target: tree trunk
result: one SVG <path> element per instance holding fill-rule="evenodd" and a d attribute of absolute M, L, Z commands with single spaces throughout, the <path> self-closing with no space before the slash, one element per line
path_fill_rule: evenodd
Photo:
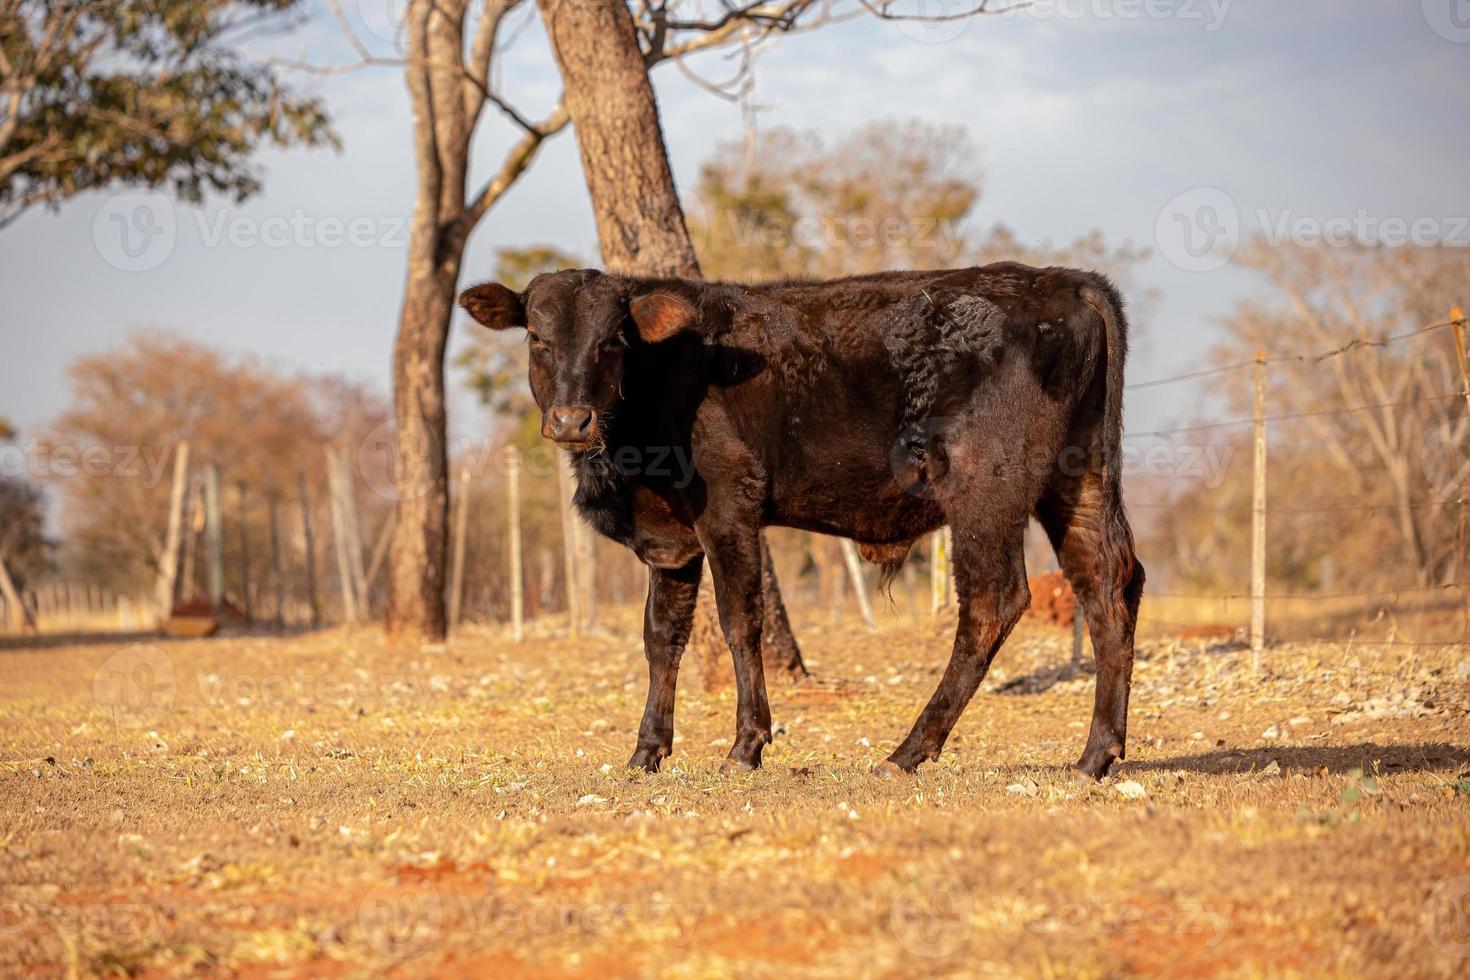
<path fill-rule="evenodd" d="M 809 676 L 791 627 L 781 594 L 772 556 L 767 541 L 762 536 L 762 583 L 765 600 L 762 634 L 762 658 L 765 671 L 796 680 Z"/>
<path fill-rule="evenodd" d="M 629 9 L 620 0 L 568 3 L 557 0 L 538 0 L 565 86 L 567 102 L 596 219 L 603 261 L 608 271 L 631 275 L 698 278 L 700 271 L 669 166 L 654 94 Z"/>
<path fill-rule="evenodd" d="M 395 451 L 397 518 L 390 550 L 389 599 L 386 622 L 389 637 L 399 641 L 438 642 L 446 637 L 445 579 L 448 526 L 448 504 L 444 358 L 464 246 L 473 223 L 464 221 L 469 138 L 474 125 L 466 106 L 463 60 L 465 0 L 413 0 L 406 13 L 409 54 L 406 76 L 411 98 L 418 184 L 409 249 L 408 274 L 394 355 Z"/>
<path fill-rule="evenodd" d="M 564 3 L 557 0 L 537 0 L 565 84 L 565 99 L 577 137 L 582 163 L 596 219 L 603 262 L 608 271 L 629 275 L 698 278 L 701 272 L 677 194 L 664 143 L 655 97 L 629 9 L 621 2 Z M 764 606 L 763 659 L 773 671 L 797 678 L 807 675 L 763 541 L 767 572 L 763 577 Z M 706 685 L 714 683 L 716 659 L 726 659 L 711 600 L 699 601 L 689 648 L 706 670 Z"/>
<path fill-rule="evenodd" d="M 445 638 L 447 621 L 444 588 L 448 519 L 446 421 L 443 385 L 444 355 L 458 268 L 423 268 L 431 264 L 416 257 L 405 297 L 394 358 L 394 398 L 396 426 L 393 462 L 396 469 L 397 513 L 390 549 L 386 627 L 390 638 L 410 642 L 438 642 Z"/>

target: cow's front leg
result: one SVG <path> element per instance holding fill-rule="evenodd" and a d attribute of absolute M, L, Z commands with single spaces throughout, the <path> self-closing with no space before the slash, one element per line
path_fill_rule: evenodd
<path fill-rule="evenodd" d="M 650 567 L 644 626 L 644 640 L 649 669 L 649 684 L 646 706 L 640 725 L 636 750 L 629 762 L 629 767 L 657 773 L 662 760 L 672 753 L 673 725 L 678 669 L 691 630 L 704 559 L 696 557 L 683 567 L 673 570 Z"/>
<path fill-rule="evenodd" d="M 763 615 L 762 564 L 758 529 L 754 522 L 732 521 L 701 529 L 714 581 L 720 624 L 733 658 L 737 690 L 737 711 L 735 740 L 725 763 L 726 768 L 752 769 L 760 767 L 762 750 L 771 740 L 771 717 L 763 673 L 761 635 Z"/>

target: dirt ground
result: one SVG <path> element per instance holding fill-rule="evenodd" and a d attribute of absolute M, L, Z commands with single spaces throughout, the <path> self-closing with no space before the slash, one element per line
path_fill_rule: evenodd
<path fill-rule="evenodd" d="M 7 975 L 464 976 L 896 976 L 916 973 L 1009 976 L 1452 976 L 1470 967 L 1470 648 L 1292 644 L 1268 650 L 1263 677 L 1251 673 L 1249 652 L 1219 640 L 1152 637 L 1139 646 L 1128 758 L 1103 785 L 1080 785 L 1065 769 L 1082 749 L 1093 679 L 1067 677 L 1068 632 L 1028 623 L 1013 636 L 942 757 L 911 780 L 883 781 L 870 772 L 908 729 L 949 654 L 945 622 L 891 618 L 877 635 L 798 618 L 796 627 L 819 681 L 772 687 L 777 736 L 759 773 L 721 772 L 733 727 L 733 694 L 705 694 L 693 676 L 681 688 L 675 755 L 654 777 L 627 771 L 646 680 L 634 611 L 612 612 L 606 634 L 574 641 L 546 622 L 522 645 L 495 629 L 470 630 L 443 647 L 395 651 L 374 631 L 176 641 L 73 637 L 0 642 L 0 972 Z"/>

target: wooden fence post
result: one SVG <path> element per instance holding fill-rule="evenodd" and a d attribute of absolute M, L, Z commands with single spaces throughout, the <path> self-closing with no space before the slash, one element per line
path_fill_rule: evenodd
<path fill-rule="evenodd" d="M 469 497 L 472 472 L 468 457 L 461 466 L 459 493 L 455 515 L 452 568 L 448 604 L 448 626 L 451 630 L 457 628 L 460 622 L 462 608 Z"/>
<path fill-rule="evenodd" d="M 299 498 L 303 528 L 305 556 L 305 578 L 310 617 L 310 624 L 313 629 L 320 625 L 320 610 L 314 562 L 314 542 L 306 477 L 304 470 L 299 470 L 298 475 Z"/>
<path fill-rule="evenodd" d="M 1081 600 L 1074 594 L 1074 609 L 1072 641 L 1072 671 L 1075 676 L 1080 670 L 1082 662 L 1082 654 L 1084 635 L 1084 621 Z"/>
<path fill-rule="evenodd" d="M 337 456 L 339 481 L 338 490 L 341 496 L 341 503 L 349 560 L 348 569 L 351 576 L 359 613 L 363 617 L 370 615 L 370 603 L 363 560 L 363 546 L 360 521 L 349 454 L 340 451 Z"/>
<path fill-rule="evenodd" d="M 864 623 L 870 632 L 876 631 L 877 627 L 862 573 L 861 561 L 855 544 L 847 538 L 841 538 L 840 545 L 851 583 Z"/>
<path fill-rule="evenodd" d="M 182 440 L 175 448 L 174 470 L 169 502 L 169 509 L 165 542 L 155 589 L 155 601 L 159 622 L 165 621 L 170 615 L 174 604 L 177 584 L 179 555 L 183 530 L 185 496 L 187 487 L 190 447 L 188 442 Z"/>
<path fill-rule="evenodd" d="M 948 526 L 932 533 L 931 540 L 931 612 L 936 615 L 949 604 L 953 594 L 952 581 L 952 533 Z"/>
<path fill-rule="evenodd" d="M 1465 318 L 1461 307 L 1457 306 L 1450 311 L 1450 315 L 1456 348 L 1458 365 L 1462 380 L 1463 392 L 1468 408 L 1470 408 L 1470 353 L 1467 353 L 1467 342 L 1465 334 Z"/>
<path fill-rule="evenodd" d="M 354 624 L 360 620 L 356 584 L 353 574 L 344 494 L 341 485 L 342 476 L 335 447 L 327 447 L 326 451 L 328 482 L 328 492 L 335 550 L 343 603 L 344 617 L 347 623 Z"/>
<path fill-rule="evenodd" d="M 573 502 L 574 485 L 570 468 L 570 461 L 558 452 L 557 472 L 560 495 L 564 559 L 564 574 L 570 630 L 572 636 L 579 636 L 581 629 L 581 606 L 578 586 L 576 537 L 575 526 L 577 519 Z"/>
<path fill-rule="evenodd" d="M 2 556 L 0 556 L 0 591 L 6 603 L 8 615 L 13 615 L 21 625 L 24 632 L 34 633 L 38 631 L 36 623 L 29 610 L 25 605 L 14 585 Z"/>
<path fill-rule="evenodd" d="M 390 509 L 381 529 L 366 573 L 365 588 L 365 595 L 369 595 L 372 591 L 380 570 L 385 560 L 396 521 L 396 509 Z"/>
<path fill-rule="evenodd" d="M 1254 454 L 1253 481 L 1251 583 L 1251 620 L 1250 631 L 1253 672 L 1260 673 L 1265 633 L 1266 539 L 1266 488 L 1267 438 L 1265 416 L 1266 382 L 1266 351 L 1257 349 L 1254 373 Z"/>
<path fill-rule="evenodd" d="M 574 544 L 577 552 L 576 561 L 583 629 L 588 632 L 594 631 L 596 626 L 597 598 L 597 565 L 595 555 L 594 533 L 591 527 L 573 510 Z"/>
<path fill-rule="evenodd" d="M 220 500 L 220 471 L 217 463 L 212 462 L 205 468 L 205 494 L 208 595 L 212 609 L 217 611 L 224 602 L 223 533 Z"/>
<path fill-rule="evenodd" d="M 524 634 L 524 592 L 520 505 L 520 454 L 518 448 L 511 446 L 506 461 L 510 564 L 511 613 L 514 639 L 521 642 Z"/>
<path fill-rule="evenodd" d="M 237 497 L 238 529 L 240 548 L 241 586 L 242 591 L 241 600 L 246 624 L 252 623 L 254 611 L 251 594 L 251 555 L 249 543 L 247 489 L 244 480 L 236 482 Z"/>
<path fill-rule="evenodd" d="M 279 535 L 278 495 L 273 485 L 268 491 L 268 513 L 272 571 L 275 603 L 274 614 L 274 623 L 277 628 L 283 627 L 285 622 L 284 605 L 284 577 Z"/>

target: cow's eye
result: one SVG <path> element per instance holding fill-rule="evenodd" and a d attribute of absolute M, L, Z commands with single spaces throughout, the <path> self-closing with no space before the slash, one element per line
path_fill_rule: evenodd
<path fill-rule="evenodd" d="M 528 330 L 528 339 L 530 347 L 534 350 L 540 351 L 547 349 L 547 344 L 538 333 Z"/>
<path fill-rule="evenodd" d="M 628 346 L 626 338 L 620 333 L 613 335 L 605 340 L 600 345 L 603 351 L 610 352 L 620 351 Z"/>

